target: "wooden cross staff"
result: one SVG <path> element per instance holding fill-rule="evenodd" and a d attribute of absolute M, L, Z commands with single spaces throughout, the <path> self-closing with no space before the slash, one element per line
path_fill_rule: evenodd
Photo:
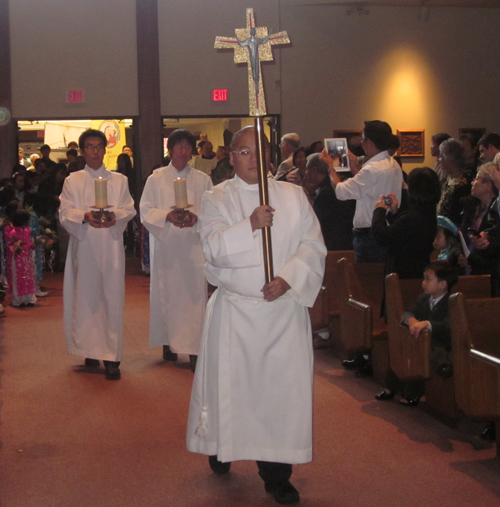
<path fill-rule="evenodd" d="M 267 179 L 268 169 L 266 165 L 263 125 L 262 117 L 267 114 L 260 61 L 273 61 L 271 45 L 291 43 L 286 31 L 269 35 L 267 27 L 255 27 L 253 8 L 246 8 L 246 28 L 234 30 L 237 38 L 216 36 L 215 48 L 234 49 L 234 63 L 247 63 L 248 75 L 249 104 L 250 116 L 254 117 L 258 166 L 260 205 L 269 205 Z M 274 278 L 273 271 L 271 236 L 270 227 L 262 228 L 264 262 L 266 283 L 270 282 Z"/>

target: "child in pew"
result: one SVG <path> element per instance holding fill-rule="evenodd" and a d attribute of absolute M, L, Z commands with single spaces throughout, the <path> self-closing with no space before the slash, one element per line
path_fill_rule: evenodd
<path fill-rule="evenodd" d="M 451 336 L 450 331 L 448 301 L 451 289 L 458 282 L 458 269 L 447 262 L 437 262 L 430 264 L 426 267 L 422 284 L 424 293 L 418 296 L 414 304 L 403 314 L 401 324 L 408 327 L 412 336 L 417 337 L 424 328 L 432 330 L 431 353 L 432 369 L 444 378 L 449 378 L 453 372 L 451 360 Z M 375 399 L 383 401 L 392 399 L 397 392 L 401 392 L 402 398 L 399 403 L 406 406 L 417 406 L 421 397 L 424 393 L 424 381 L 401 381 L 390 368 L 386 380 L 386 387 Z"/>
<path fill-rule="evenodd" d="M 458 262 L 458 256 L 463 253 L 459 238 L 459 231 L 457 227 L 449 218 L 442 216 L 437 216 L 437 223 L 438 226 L 436 236 L 433 245 L 436 250 L 439 250 L 438 260 L 447 261 L 454 263 Z"/>

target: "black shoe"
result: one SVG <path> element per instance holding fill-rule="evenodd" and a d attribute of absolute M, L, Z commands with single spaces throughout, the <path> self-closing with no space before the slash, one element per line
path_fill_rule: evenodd
<path fill-rule="evenodd" d="M 482 431 L 480 435 L 480 438 L 487 441 L 495 441 L 496 439 L 496 433 L 495 422 L 488 422 L 485 427 Z"/>
<path fill-rule="evenodd" d="M 209 456 L 209 463 L 211 470 L 215 473 L 220 475 L 229 473 L 231 466 L 231 462 L 224 463 L 217 460 L 217 456 Z"/>
<path fill-rule="evenodd" d="M 343 360 L 341 364 L 345 369 L 352 370 L 366 366 L 368 364 L 368 360 L 366 359 L 361 355 L 354 358 L 356 359 L 350 360 Z"/>
<path fill-rule="evenodd" d="M 84 363 L 85 367 L 91 368 L 95 368 L 100 366 L 100 361 L 96 359 L 86 358 Z"/>
<path fill-rule="evenodd" d="M 453 374 L 453 366 L 451 365 L 446 364 L 442 364 L 437 368 L 436 373 L 444 379 L 446 379 L 450 378 Z"/>
<path fill-rule="evenodd" d="M 373 375 L 373 369 L 371 365 L 367 365 L 356 369 L 355 374 L 356 378 L 363 378 L 372 377 Z"/>
<path fill-rule="evenodd" d="M 106 371 L 106 375 L 105 375 L 107 380 L 119 380 L 121 377 L 121 373 L 119 368 L 120 362 L 108 361 L 104 361 L 103 360 Z"/>
<path fill-rule="evenodd" d="M 193 373 L 195 373 L 196 368 L 197 364 L 197 355 L 189 355 L 190 362 L 190 366 Z"/>
<path fill-rule="evenodd" d="M 168 345 L 164 345 L 163 348 L 163 359 L 166 361 L 177 361 L 178 357 L 177 353 L 175 353 L 171 352 L 170 348 Z"/>
<path fill-rule="evenodd" d="M 391 400 L 394 398 L 395 394 L 394 392 L 390 391 L 389 392 L 384 390 L 380 394 L 376 395 L 375 396 L 376 399 L 380 401 L 384 401 Z"/>
<path fill-rule="evenodd" d="M 403 398 L 399 400 L 399 404 L 409 407 L 414 407 L 418 406 L 420 399 L 420 397 L 416 397 L 418 398 L 410 399 Z"/>
<path fill-rule="evenodd" d="M 299 502 L 300 498 L 299 494 L 296 488 L 288 481 L 276 483 L 265 483 L 265 490 L 273 495 L 276 501 L 281 504 L 290 504 Z"/>

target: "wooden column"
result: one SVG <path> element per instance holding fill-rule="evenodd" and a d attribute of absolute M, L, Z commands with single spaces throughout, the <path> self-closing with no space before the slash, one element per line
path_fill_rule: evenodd
<path fill-rule="evenodd" d="M 11 70 L 10 51 L 9 9 L 9 0 L 0 0 L 0 108 L 5 108 L 12 114 Z M 7 124 L 0 127 L 0 178 L 11 176 L 12 168 L 17 162 L 18 158 L 17 153 L 17 123 L 11 119 Z"/>
<path fill-rule="evenodd" d="M 162 162 L 163 155 L 162 136 L 162 122 L 160 96 L 158 14 L 157 0 L 136 0 L 138 76 L 139 118 L 134 121 L 134 145 L 137 150 L 134 154 L 134 162 L 138 169 L 139 185 L 142 190 L 142 182 L 151 172 L 153 166 Z"/>

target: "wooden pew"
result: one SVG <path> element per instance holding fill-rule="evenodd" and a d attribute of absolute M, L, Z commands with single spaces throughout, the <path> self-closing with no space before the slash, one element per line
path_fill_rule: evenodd
<path fill-rule="evenodd" d="M 328 251 L 325 263 L 325 271 L 323 285 L 316 299 L 314 306 L 309 310 L 313 332 L 328 329 L 330 333 L 334 337 L 339 334 L 339 280 L 337 261 L 341 258 L 346 258 L 351 262 L 355 261 L 354 251 Z"/>
<path fill-rule="evenodd" d="M 311 325 L 313 333 L 321 330 L 329 328 L 329 302 L 328 291 L 326 287 L 322 286 L 314 303 L 313 307 L 308 309 L 311 321 Z"/>
<path fill-rule="evenodd" d="M 499 321 L 498 316 L 500 312 L 500 298 L 467 299 L 463 293 L 457 293 L 450 296 L 450 320 L 452 340 L 452 354 L 454 367 L 456 400 L 459 407 L 470 419 L 482 421 L 496 421 L 497 431 L 497 456 L 500 456 L 500 336 Z"/>
<path fill-rule="evenodd" d="M 344 258 L 338 261 L 340 298 L 340 323 L 342 347 L 346 353 L 360 353 L 371 352 L 375 379 L 380 383 L 384 382 L 388 367 L 387 328 L 385 322 L 380 317 L 380 313 L 384 275 L 384 263 L 353 263 Z"/>
<path fill-rule="evenodd" d="M 388 337 L 390 365 L 395 374 L 402 380 L 426 380 L 426 408 L 445 423 L 454 426 L 458 420 L 458 412 L 455 397 L 455 387 L 456 369 L 454 377 L 444 379 L 431 370 L 431 333 L 427 330 L 422 331 L 418 338 L 411 336 L 408 329 L 400 324 L 403 311 L 410 306 L 422 291 L 421 280 L 400 280 L 397 274 L 391 274 L 386 277 L 386 289 Z M 459 277 L 459 281 L 453 290 L 465 293 L 467 298 L 474 299 L 487 297 L 490 293 L 490 277 L 487 275 Z"/>

